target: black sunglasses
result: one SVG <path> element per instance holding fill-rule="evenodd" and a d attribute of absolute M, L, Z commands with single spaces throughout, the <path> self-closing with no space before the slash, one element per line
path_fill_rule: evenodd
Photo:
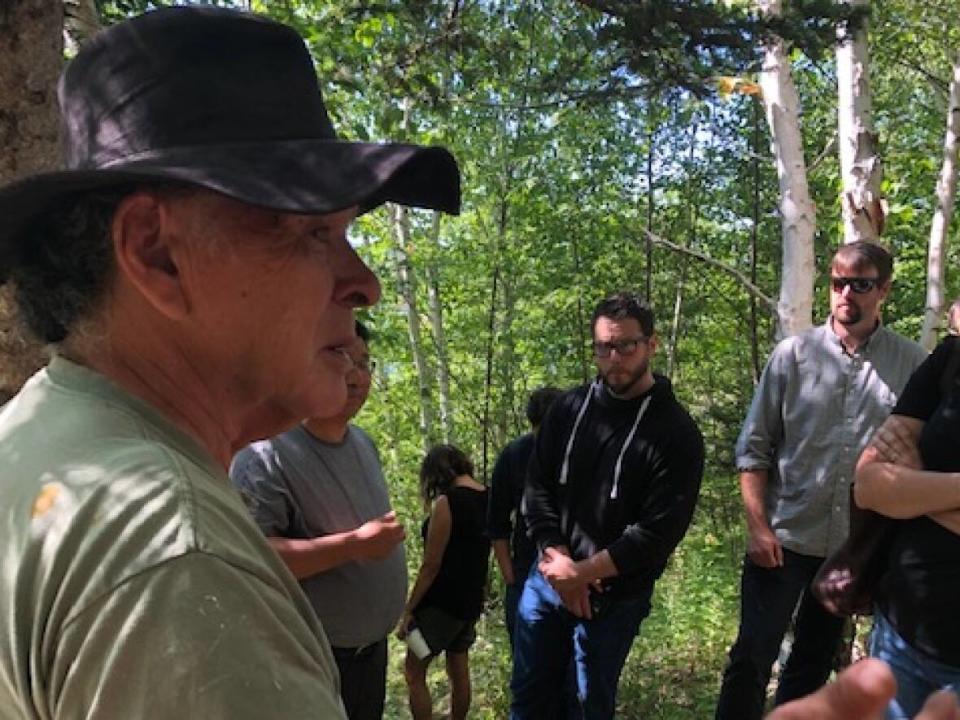
<path fill-rule="evenodd" d="M 879 278 L 873 277 L 831 277 L 831 286 L 834 292 L 841 293 L 848 285 L 855 294 L 863 294 L 868 293 L 879 286 Z"/>

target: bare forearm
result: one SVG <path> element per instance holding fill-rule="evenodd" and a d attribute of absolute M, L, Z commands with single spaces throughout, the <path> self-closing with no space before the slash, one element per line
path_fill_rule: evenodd
<path fill-rule="evenodd" d="M 492 547 L 493 553 L 505 583 L 512 586 L 516 579 L 513 574 L 513 569 L 508 540 L 504 539 L 497 539 L 492 541 Z"/>
<path fill-rule="evenodd" d="M 882 462 L 871 462 L 858 467 L 854 489 L 856 502 L 861 507 L 870 509 L 892 518 L 905 519 L 917 517 L 925 514 L 960 509 L 960 473 L 946 473 L 925 471 Z"/>
<path fill-rule="evenodd" d="M 753 531 L 758 528 L 769 528 L 764 502 L 768 480 L 768 471 L 765 469 L 743 470 L 740 474 L 740 486 L 746 521 L 749 530 Z"/>
<path fill-rule="evenodd" d="M 406 605 L 405 612 L 411 612 L 421 601 L 439 573 L 440 567 L 432 565 L 425 564 L 420 567 L 417 578 L 411 591 Z"/>
<path fill-rule="evenodd" d="M 303 579 L 326 571 L 357 559 L 355 542 L 353 539 L 354 531 L 345 532 L 305 539 L 270 537 L 268 541 L 297 579 Z"/>

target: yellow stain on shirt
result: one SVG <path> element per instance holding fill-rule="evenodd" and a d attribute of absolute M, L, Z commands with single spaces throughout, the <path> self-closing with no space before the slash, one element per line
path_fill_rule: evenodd
<path fill-rule="evenodd" d="M 51 482 L 43 485 L 33 504 L 32 514 L 32 518 L 36 519 L 46 514 L 53 506 L 63 488 L 60 483 L 55 482 Z"/>

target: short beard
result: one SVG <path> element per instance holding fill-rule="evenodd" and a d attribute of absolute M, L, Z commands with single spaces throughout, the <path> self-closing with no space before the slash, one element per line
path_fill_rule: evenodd
<path fill-rule="evenodd" d="M 609 372 L 602 375 L 603 382 L 614 396 L 624 396 L 643 379 L 647 372 L 649 367 L 649 363 L 644 363 L 631 374 L 628 382 L 616 385 L 610 382 L 608 378 Z"/>
<path fill-rule="evenodd" d="M 845 326 L 850 326 L 858 324 L 863 318 L 863 311 L 858 307 L 852 305 L 850 310 L 847 314 L 847 319 L 841 319 L 835 315 L 838 321 Z"/>

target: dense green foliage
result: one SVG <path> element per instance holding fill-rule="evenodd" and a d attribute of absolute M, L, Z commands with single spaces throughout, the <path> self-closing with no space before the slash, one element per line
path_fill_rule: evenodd
<path fill-rule="evenodd" d="M 661 340 L 657 370 L 671 374 L 678 394 L 696 416 L 707 439 L 708 470 L 694 527 L 673 558 L 623 676 L 622 717 L 682 718 L 710 716 L 726 647 L 735 634 L 741 530 L 732 447 L 759 371 L 773 341 L 773 319 L 728 272 L 645 242 L 645 228 L 745 273 L 770 297 L 777 297 L 781 256 L 776 177 L 765 123 L 756 97 L 707 93 L 708 71 L 750 73 L 755 51 L 738 34 L 736 52 L 709 53 L 688 34 L 693 25 L 661 18 L 644 26 L 642 12 L 665 14 L 695 5 L 713 11 L 746 3 L 697 2 L 569 3 L 540 0 L 356 0 L 253 0 L 238 3 L 295 25 L 310 42 L 334 124 L 351 139 L 398 139 L 447 145 L 464 170 L 464 213 L 443 220 L 435 237 L 430 212 L 411 212 L 411 236 L 401 243 L 383 210 L 357 223 L 355 240 L 383 283 L 383 300 L 369 312 L 378 367 L 371 401 L 358 420 L 378 441 L 399 511 L 407 523 L 411 563 L 419 560 L 416 472 L 426 442 L 444 437 L 439 425 L 422 438 L 419 425 L 420 403 L 439 406 L 440 347 L 445 347 L 452 410 L 451 439 L 473 455 L 484 479 L 499 448 L 524 429 L 522 409 L 529 391 L 546 383 L 567 387 L 591 376 L 586 321 L 597 298 L 619 288 L 647 291 L 657 313 Z M 884 191 L 890 203 L 886 239 L 898 256 L 896 284 L 884 318 L 905 335 L 917 337 L 922 317 L 926 249 L 945 124 L 947 82 L 960 36 L 960 7 L 952 0 L 876 0 L 869 23 L 875 118 L 885 165 Z M 818 210 L 816 321 L 826 311 L 825 262 L 841 239 L 838 161 L 830 141 L 837 133 L 835 72 L 829 50 L 815 45 L 823 26 L 796 29 L 797 44 L 813 51 L 793 54 L 811 188 Z M 495 580 L 473 658 L 475 718 L 505 717 L 509 656 Z M 429 361 L 427 395 L 418 389 L 399 268 L 409 262 L 423 327 L 418 339 Z M 390 717 L 406 717 L 398 646 L 391 664 Z M 99 0 L 108 19 L 163 1 Z M 427 312 L 430 289 L 440 297 L 445 346 L 430 327 Z M 948 259 L 948 297 L 960 291 L 953 246 Z M 809 2 L 786 4 L 801 15 L 833 4 Z M 584 5 L 626 9 L 618 20 Z M 644 55 L 638 25 L 658 46 Z"/>

